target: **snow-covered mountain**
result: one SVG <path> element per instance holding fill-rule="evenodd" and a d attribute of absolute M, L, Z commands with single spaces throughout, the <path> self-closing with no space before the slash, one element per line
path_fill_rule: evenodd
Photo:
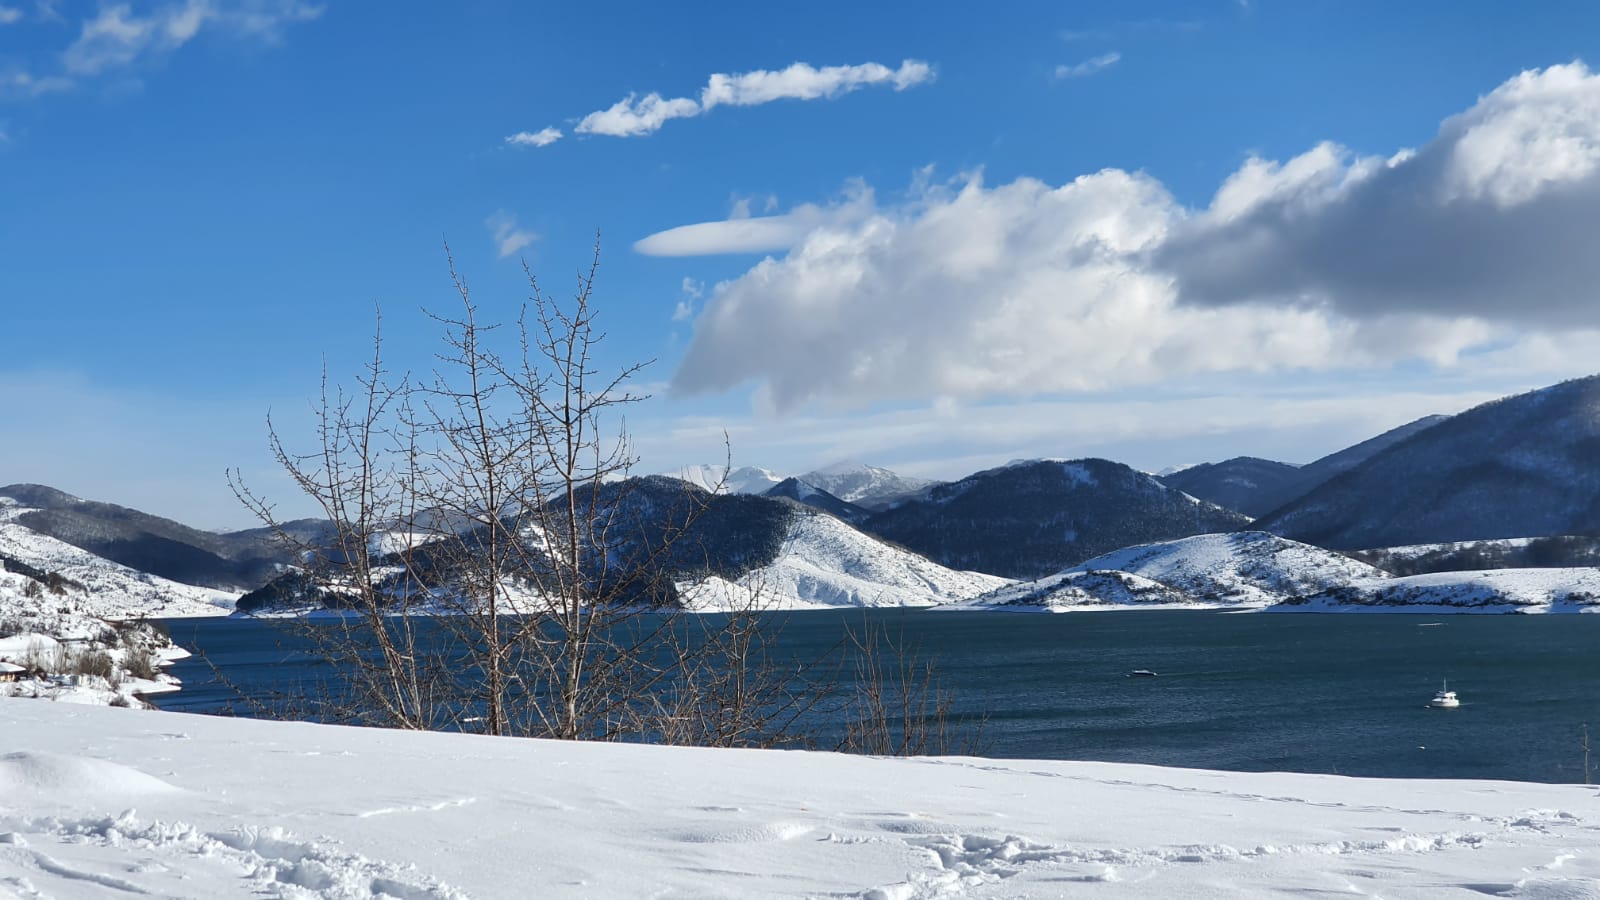
<path fill-rule="evenodd" d="M 180 582 L 228 590 L 242 590 L 262 584 L 292 560 L 292 554 L 277 543 L 269 529 L 256 529 L 224 534 L 202 531 L 165 518 L 115 504 L 86 500 L 40 484 L 14 484 L 0 488 L 0 498 L 10 499 L 22 511 L 13 513 L 11 520 L 29 529 L 138 570 Z M 311 536 L 322 533 L 320 524 L 312 520 L 286 523 L 289 532 Z"/>
<path fill-rule="evenodd" d="M 711 494 L 674 477 L 650 476 L 607 485 L 584 503 L 596 502 L 596 513 L 611 523 L 604 531 L 605 547 L 591 547 L 586 559 L 608 561 L 604 572 L 593 575 L 625 594 L 628 603 L 680 603 L 699 611 L 753 603 L 763 609 L 839 606 L 929 606 L 966 599 L 1005 583 L 1003 578 L 951 570 L 864 534 L 833 516 L 791 499 L 747 494 Z M 242 612 L 261 613 L 303 607 L 308 602 L 338 603 L 339 598 L 295 574 L 242 597 L 237 605 Z M 397 597 L 438 590 L 448 595 L 453 577 L 449 561 L 434 563 L 425 547 L 413 556 L 410 572 L 381 558 L 391 582 L 383 589 Z M 534 565 L 544 552 L 542 543 L 529 543 L 530 552 L 517 563 Z M 507 585 L 527 584 L 532 571 L 505 571 Z M 530 608 L 537 608 L 537 597 L 529 598 Z"/>
<path fill-rule="evenodd" d="M 1600 375 L 1486 403 L 1414 433 L 1255 523 L 1258 528 L 1327 547 L 1360 548 L 1485 539 L 1595 533 L 1600 527 Z"/>
<path fill-rule="evenodd" d="M 763 494 L 784 479 L 768 469 L 749 466 L 731 468 L 717 464 L 705 464 L 688 466 L 663 474 L 689 483 L 705 491 L 733 494 Z"/>
<path fill-rule="evenodd" d="M 0 618 L 28 618 L 48 614 L 70 614 L 102 619 L 120 619 L 218 615 L 230 612 L 236 593 L 175 582 L 109 560 L 18 524 L 31 510 L 8 498 L 0 498 L 0 568 L 5 570 L 0 588 Z M 41 584 L 50 595 L 49 603 L 22 596 L 29 581 Z M 49 591 L 51 581 L 60 585 L 60 594 Z"/>
<path fill-rule="evenodd" d="M 1512 613 L 1600 612 L 1600 567 L 1508 569 L 1487 571 L 1443 572 L 1397 578 L 1359 580 L 1288 602 L 1281 608 L 1287 611 L 1341 612 L 1353 611 Z"/>
<path fill-rule="evenodd" d="M 858 531 L 833 516 L 794 507 L 786 523 L 782 543 L 774 559 L 733 579 L 713 575 L 683 583 L 678 587 L 683 604 L 691 609 L 745 608 L 778 609 L 841 607 L 934 606 L 968 599 L 1006 584 L 1008 580 L 979 573 L 950 570 L 904 549 L 892 547 Z"/>
<path fill-rule="evenodd" d="M 1068 461 L 1022 461 L 928 488 L 925 496 L 909 500 L 863 521 L 862 529 L 909 548 L 951 568 L 976 570 L 1009 577 L 1034 578 L 1123 546 L 1238 528 L 1248 523 L 1248 517 L 1189 496 L 1123 464 L 1100 459 Z"/>
<path fill-rule="evenodd" d="M 16 679 L 0 681 L 0 696 L 40 697 L 82 703 L 139 705 L 139 695 L 175 688 L 173 684 L 155 671 L 166 660 L 182 654 L 163 633 L 140 621 L 145 618 L 226 614 L 232 607 L 235 594 L 182 584 L 133 570 L 17 524 L 29 510 L 9 498 L 0 498 L 0 668 Z"/>
<path fill-rule="evenodd" d="M 1094 558 L 1050 576 L 1003 587 L 973 601 L 975 607 L 1034 607 L 1060 609 L 1088 606 L 1144 605 L 1155 604 L 1211 606 L 1262 607 L 1356 582 L 1371 583 L 1389 579 L 1386 573 L 1343 555 L 1262 532 L 1246 531 L 1222 534 L 1208 534 L 1124 548 Z"/>
<path fill-rule="evenodd" d="M 901 475 L 885 468 L 848 461 L 836 463 L 798 476 L 799 480 L 841 499 L 871 511 L 880 511 L 900 501 L 918 494 L 937 482 L 930 480 Z"/>
<path fill-rule="evenodd" d="M 1447 417 L 1434 415 L 1421 418 L 1330 454 L 1303 466 L 1246 456 L 1236 457 L 1219 463 L 1191 466 L 1157 476 L 1165 483 L 1195 496 L 1254 517 L 1266 515 L 1412 435 L 1443 421 Z"/>

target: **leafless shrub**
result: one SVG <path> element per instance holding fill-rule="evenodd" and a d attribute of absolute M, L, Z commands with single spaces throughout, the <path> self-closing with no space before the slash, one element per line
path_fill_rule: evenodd
<path fill-rule="evenodd" d="M 935 665 L 906 643 L 903 634 L 891 636 L 885 626 L 869 624 L 848 632 L 846 646 L 854 679 L 844 698 L 845 734 L 838 748 L 842 751 L 884 756 L 977 755 L 981 749 L 983 721 L 965 721 L 954 717 L 954 692 L 941 686 Z"/>
<path fill-rule="evenodd" d="M 798 724 L 834 686 L 825 663 L 785 659 L 759 603 L 715 618 L 685 613 L 676 601 L 675 574 L 693 550 L 693 527 L 707 511 L 707 494 L 686 485 L 676 496 L 646 495 L 628 477 L 635 460 L 620 412 L 641 398 L 627 388 L 644 363 L 602 372 L 593 293 L 599 262 L 599 246 L 566 301 L 545 294 L 532 274 L 510 354 L 490 347 L 495 330 L 450 262 L 457 311 L 432 317 L 444 334 L 438 370 L 419 376 L 389 371 L 384 361 L 380 315 L 371 357 L 350 392 L 330 385 L 325 371 L 316 416 L 317 441 L 309 454 L 288 451 L 269 418 L 269 436 L 275 457 L 299 489 L 319 506 L 333 533 L 327 542 L 299 539 L 279 522 L 272 504 L 230 475 L 237 496 L 306 562 L 285 598 L 337 613 L 284 625 L 348 680 L 276 706 L 325 721 L 575 739 L 642 740 L 722 746 L 772 746 L 805 743 Z M 875 691 L 851 739 L 872 752 L 927 752 L 943 742 L 948 701 L 925 676 L 921 689 L 933 707 L 917 713 L 893 692 L 908 681 L 884 668 L 875 636 L 865 645 L 874 666 L 860 682 Z M 869 736 L 892 721 L 899 723 L 892 739 Z"/>

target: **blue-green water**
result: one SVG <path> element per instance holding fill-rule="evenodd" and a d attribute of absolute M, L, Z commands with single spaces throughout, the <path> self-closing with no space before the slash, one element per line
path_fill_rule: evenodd
<path fill-rule="evenodd" d="M 1478 778 L 1557 782 L 1584 781 L 1581 727 L 1588 722 L 1600 748 L 1600 616 L 1475 616 L 1234 614 L 1196 611 L 1128 611 L 1050 615 L 916 611 L 784 613 L 783 643 L 799 658 L 813 658 L 838 642 L 843 628 L 880 622 L 936 664 L 943 684 L 956 692 L 956 715 L 984 715 L 983 753 L 996 757 L 1099 760 L 1252 771 L 1290 771 L 1388 777 Z M 174 666 L 185 690 L 156 699 L 162 708 L 195 711 L 218 707 L 232 696 L 210 667 L 244 690 L 294 689 L 317 665 L 281 625 L 255 620 L 171 620 L 173 639 L 200 655 Z M 1424 706 L 1445 677 L 1462 698 L 1457 710 L 1430 710 Z M 1156 678 L 1127 677 L 1134 668 L 1155 670 Z M 1593 757 L 1594 777 L 1600 778 L 1599 751 Z"/>

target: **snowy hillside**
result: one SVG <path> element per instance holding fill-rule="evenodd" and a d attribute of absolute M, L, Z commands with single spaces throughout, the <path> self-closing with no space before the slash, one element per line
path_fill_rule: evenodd
<path fill-rule="evenodd" d="M 950 570 L 917 555 L 882 543 L 827 515 L 796 510 L 775 559 L 732 580 L 714 576 L 680 585 L 680 598 L 690 609 L 705 610 L 728 608 L 796 609 L 833 607 L 932 606 L 968 599 L 1006 584 L 1008 580 L 979 573 Z"/>
<path fill-rule="evenodd" d="M 821 897 L 902 900 L 1086 897 L 1129 898 L 1436 897 L 1592 898 L 1600 894 L 1600 792 L 1588 786 L 1219 772 L 1107 763 L 949 758 L 892 759 L 797 751 L 725 750 L 530 740 L 312 725 L 0 700 L 0 896 L 72 898 L 98 896 L 347 898 L 385 896 L 415 900 L 683 897 Z"/>
<path fill-rule="evenodd" d="M 47 605 L 55 609 L 97 618 L 116 619 L 221 615 L 230 612 L 236 593 L 182 584 L 128 568 L 15 523 L 28 509 L 0 497 L 0 555 L 47 573 L 55 573 L 73 583 Z M 12 592 L 22 589 L 19 581 L 0 593 L 0 616 L 24 614 L 40 605 Z"/>
<path fill-rule="evenodd" d="M 1522 613 L 1577 612 L 1600 613 L 1600 567 L 1571 568 L 1507 569 L 1488 571 L 1444 572 L 1398 578 L 1359 580 L 1348 585 L 1332 587 L 1285 606 L 1286 611 L 1322 612 L 1363 611 Z"/>
<path fill-rule="evenodd" d="M 1388 576 L 1371 566 L 1325 550 L 1260 532 L 1240 532 L 1224 534 L 1209 534 L 1125 548 L 1095 558 L 1046 578 L 1011 585 L 974 600 L 973 607 L 1038 607 L 1049 611 L 1083 607 L 1147 604 L 1260 607 L 1357 581 L 1383 580 Z"/>
<path fill-rule="evenodd" d="M 148 617 L 220 615 L 230 612 L 235 594 L 181 584 L 134 571 L 23 527 L 13 520 L 27 509 L 7 500 L 0 500 L 0 669 L 11 677 L 0 683 L 0 696 L 54 699 L 77 703 L 137 705 L 139 696 L 175 688 L 158 670 L 166 661 L 182 655 L 163 634 L 138 620 Z"/>
<path fill-rule="evenodd" d="M 1044 578 L 1007 585 L 960 605 L 964 609 L 993 609 L 1007 611 L 1032 611 L 1061 612 L 1082 609 L 1128 607 L 1159 608 L 1195 605 L 1192 598 L 1154 580 L 1122 571 L 1098 570 L 1068 571 Z"/>
<path fill-rule="evenodd" d="M 718 492 L 732 494 L 762 494 L 774 487 L 784 479 L 769 470 L 756 467 L 738 467 L 730 469 L 723 465 L 706 464 L 688 466 L 663 474 L 689 483 L 707 492 Z"/>
<path fill-rule="evenodd" d="M 87 500 L 41 484 L 15 484 L 0 487 L 0 497 L 17 507 L 8 520 L 106 559 L 174 581 L 225 590 L 247 590 L 267 582 L 295 559 L 292 549 L 281 544 L 269 528 L 226 533 L 204 532 L 175 521 L 116 504 Z M 313 537 L 326 529 L 313 520 L 297 520 L 283 524 L 292 533 Z"/>

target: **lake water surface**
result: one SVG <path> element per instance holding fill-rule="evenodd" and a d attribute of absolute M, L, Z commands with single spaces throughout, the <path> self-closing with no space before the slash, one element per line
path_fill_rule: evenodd
<path fill-rule="evenodd" d="M 1288 771 L 1386 777 L 1476 778 L 1555 782 L 1583 782 L 1582 725 L 1588 723 L 1600 751 L 1600 615 L 1511 616 L 1303 615 L 1144 610 L 1046 615 L 912 610 L 770 613 L 784 619 L 782 638 L 797 658 L 813 658 L 838 642 L 844 628 L 880 623 L 936 663 L 943 685 L 955 690 L 957 715 L 984 715 L 983 753 L 993 757 L 1099 760 L 1249 771 Z M 316 669 L 291 631 L 270 620 L 188 619 L 168 621 L 174 640 L 198 655 L 173 666 L 185 689 L 154 699 L 161 708 L 184 711 L 213 710 L 235 698 L 216 673 L 246 692 L 292 689 Z M 1427 710 L 1426 702 L 1445 678 L 1462 699 L 1459 710 Z M 1155 670 L 1159 677 L 1128 677 L 1133 669 Z M 1592 757 L 1593 777 L 1600 779 L 1599 751 Z"/>

